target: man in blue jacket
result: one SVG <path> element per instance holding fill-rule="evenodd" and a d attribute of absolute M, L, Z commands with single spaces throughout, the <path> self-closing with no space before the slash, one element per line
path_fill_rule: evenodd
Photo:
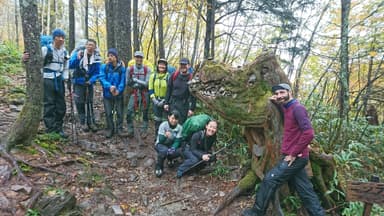
<path fill-rule="evenodd" d="M 100 75 L 100 81 L 102 85 L 103 89 L 104 103 L 104 108 L 106 113 L 107 129 L 106 134 L 106 138 L 111 138 L 115 132 L 116 133 L 121 136 L 122 135 L 123 115 L 123 111 L 124 106 L 123 99 L 123 94 L 125 86 L 126 69 L 125 68 L 123 62 L 118 59 L 117 49 L 113 48 L 108 50 L 108 63 L 101 66 Z M 116 122 L 114 120 L 113 111 L 115 111 L 117 115 Z"/>
<path fill-rule="evenodd" d="M 74 99 L 79 117 L 82 130 L 86 132 L 90 130 L 94 132 L 97 130 L 95 125 L 95 121 L 93 109 L 93 84 L 97 81 L 99 73 L 101 62 L 101 58 L 99 52 L 96 50 L 97 46 L 96 41 L 92 39 L 88 39 L 84 50 L 79 50 L 74 52 L 71 57 L 69 63 L 69 68 L 74 70 L 72 80 L 73 85 L 74 89 Z M 84 124 L 87 123 L 87 126 Z"/>

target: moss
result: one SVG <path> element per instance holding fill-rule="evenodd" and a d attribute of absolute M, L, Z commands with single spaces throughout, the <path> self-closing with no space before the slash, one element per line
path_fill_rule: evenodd
<path fill-rule="evenodd" d="M 251 170 L 249 170 L 245 176 L 241 179 L 238 185 L 241 190 L 244 191 L 249 190 L 255 187 L 257 179 L 258 179 L 254 172 Z"/>

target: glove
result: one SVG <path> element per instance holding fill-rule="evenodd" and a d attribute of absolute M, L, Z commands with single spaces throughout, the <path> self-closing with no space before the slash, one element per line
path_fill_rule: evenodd
<path fill-rule="evenodd" d="M 159 107 L 163 107 L 165 102 L 165 99 L 163 99 L 159 101 L 158 102 L 157 104 L 154 105 L 157 105 Z"/>
<path fill-rule="evenodd" d="M 153 99 L 152 97 L 152 102 L 153 102 L 155 106 L 160 106 L 158 105 L 160 101 L 158 100 L 154 97 Z"/>
<path fill-rule="evenodd" d="M 209 162 L 215 162 L 217 160 L 216 155 L 211 155 L 208 161 Z"/>
<path fill-rule="evenodd" d="M 136 83 L 134 83 L 133 86 L 133 88 L 138 89 L 140 86 L 140 84 Z"/>
<path fill-rule="evenodd" d="M 176 150 L 175 147 L 170 147 L 172 148 L 168 148 L 167 153 L 167 155 L 170 155 L 174 154 Z"/>
<path fill-rule="evenodd" d="M 134 77 L 133 79 L 132 77 L 133 82 L 137 83 L 138 79 Z"/>

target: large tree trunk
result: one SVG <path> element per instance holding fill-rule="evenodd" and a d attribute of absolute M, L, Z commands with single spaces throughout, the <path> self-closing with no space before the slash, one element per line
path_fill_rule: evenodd
<path fill-rule="evenodd" d="M 26 145 L 30 143 L 36 134 L 40 123 L 40 116 L 42 109 L 42 102 L 43 90 L 42 92 L 43 81 L 40 69 L 42 66 L 41 50 L 39 42 L 40 34 L 40 27 L 38 17 L 37 4 L 37 0 L 20 0 L 20 4 L 25 51 L 30 53 L 30 59 L 26 64 L 26 90 L 27 94 L 25 103 L 17 119 L 8 133 L 7 144 L 6 149 L 9 150 L 17 144 L 22 144 Z"/>
<path fill-rule="evenodd" d="M 139 33 L 139 28 L 138 11 L 138 0 L 133 0 L 133 15 L 132 13 L 133 21 L 133 35 L 134 47 L 134 51 L 136 51 L 140 50 Z"/>
<path fill-rule="evenodd" d="M 206 61 L 204 65 L 199 69 L 198 74 L 191 82 L 190 88 L 194 95 L 211 109 L 214 110 L 224 118 L 236 124 L 245 126 L 244 134 L 251 153 L 251 172 L 248 172 L 235 189 L 224 198 L 221 205 L 217 208 L 216 213 L 220 212 L 224 208 L 237 196 L 246 191 L 254 189 L 256 182 L 264 178 L 264 173 L 271 169 L 281 157 L 280 152 L 280 146 L 283 134 L 283 121 L 281 113 L 274 104 L 270 103 L 268 99 L 271 95 L 270 88 L 274 85 L 283 82 L 289 82 L 286 76 L 281 69 L 277 60 L 273 54 L 269 53 L 262 53 L 254 62 L 239 69 L 233 69 L 211 61 Z M 315 189 L 319 192 L 319 196 L 325 204 L 325 208 L 335 207 L 337 199 L 327 192 L 331 190 L 330 180 L 334 177 L 335 166 L 332 158 L 313 151 L 311 153 L 311 163 L 314 170 L 309 170 L 309 174 L 313 172 Z M 277 197 L 270 207 L 268 215 L 282 215 Z M 279 191 L 285 197 L 289 194 L 289 190 L 283 189 Z"/>
<path fill-rule="evenodd" d="M 115 35 L 114 22 L 115 18 L 114 20 L 115 15 L 114 0 L 106 0 L 105 3 L 106 22 L 107 34 L 107 48 L 115 48 L 116 46 Z"/>
<path fill-rule="evenodd" d="M 203 2 L 204 1 L 200 1 L 198 4 L 198 14 L 196 18 L 196 22 L 195 33 L 194 40 L 193 51 L 191 59 L 191 65 L 193 66 L 195 63 L 195 59 L 197 59 L 197 51 L 199 46 L 199 42 L 200 26 L 200 18 L 202 14 Z"/>
<path fill-rule="evenodd" d="M 349 23 L 349 14 L 350 10 L 351 2 L 350 0 L 341 0 L 342 9 L 341 14 L 341 34 L 340 57 L 340 61 L 339 86 L 339 113 L 341 120 L 348 120 L 349 106 L 349 56 L 348 45 Z"/>
<path fill-rule="evenodd" d="M 126 30 L 129 28 L 127 20 L 129 20 L 128 13 L 127 14 L 129 3 L 128 5 L 126 0 L 116 0 L 118 1 L 116 10 L 117 18 L 115 22 L 116 32 L 118 32 L 118 34 L 116 34 L 116 41 L 120 41 L 117 43 L 117 47 L 119 54 L 121 60 L 125 63 L 126 63 L 130 60 L 127 58 L 130 51 L 130 44 L 128 39 L 130 32 Z"/>
<path fill-rule="evenodd" d="M 68 47 L 70 52 L 71 51 L 75 48 L 75 15 L 74 4 L 74 0 L 69 0 L 69 47 Z"/>
<path fill-rule="evenodd" d="M 16 39 L 15 37 L 16 41 L 16 46 L 19 47 L 19 20 L 18 22 L 19 12 L 17 1 L 18 2 L 17 0 L 15 2 L 15 29 Z"/>
<path fill-rule="evenodd" d="M 157 3 L 158 13 L 158 35 L 159 53 L 159 57 L 161 58 L 165 58 L 164 38 L 163 27 L 163 5 L 162 0 L 159 0 L 158 5 Z"/>
<path fill-rule="evenodd" d="M 211 54 L 210 51 L 211 39 L 212 31 L 211 26 L 212 20 L 211 22 L 213 10 L 213 5 L 212 5 L 214 0 L 207 0 L 206 20 L 206 27 L 204 43 L 204 59 L 206 59 L 210 58 Z"/>
<path fill-rule="evenodd" d="M 85 9 L 84 7 L 85 13 L 84 21 L 85 23 L 85 38 L 89 39 L 89 33 L 88 28 L 89 30 L 88 25 L 89 27 L 88 20 L 89 4 L 89 0 L 85 0 Z"/>

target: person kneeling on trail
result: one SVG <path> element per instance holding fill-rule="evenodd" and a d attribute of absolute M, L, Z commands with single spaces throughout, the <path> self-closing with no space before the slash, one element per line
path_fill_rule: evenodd
<path fill-rule="evenodd" d="M 189 145 L 187 145 L 183 153 L 185 159 L 183 163 L 178 167 L 177 174 L 176 178 L 181 178 L 183 174 L 190 170 L 195 164 L 200 163 L 201 159 L 202 160 L 207 162 L 200 164 L 203 165 L 209 162 L 215 161 L 215 155 L 211 155 L 211 150 L 214 145 L 216 141 L 216 135 L 218 124 L 216 120 L 210 120 L 206 125 L 204 130 L 196 131 L 192 136 Z"/>
<path fill-rule="evenodd" d="M 163 168 L 164 160 L 167 159 L 169 167 L 173 167 L 175 162 L 174 160 L 181 155 L 180 144 L 182 136 L 182 126 L 178 123 L 180 116 L 179 112 L 176 109 L 168 114 L 168 121 L 164 121 L 159 127 L 157 139 L 156 138 L 155 148 L 158 154 L 157 157 L 157 161 L 155 171 L 156 177 L 161 177 L 163 173 Z"/>

